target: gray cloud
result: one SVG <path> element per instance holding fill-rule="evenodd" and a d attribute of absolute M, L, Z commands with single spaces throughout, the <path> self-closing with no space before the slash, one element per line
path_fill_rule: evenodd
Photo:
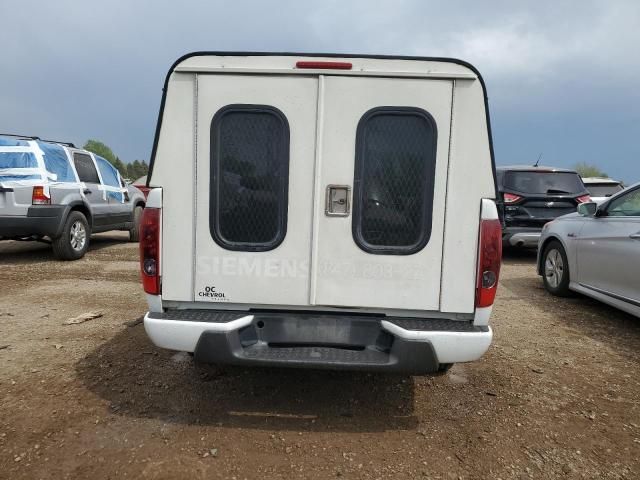
<path fill-rule="evenodd" d="M 5 0 L 0 7 L 3 27 L 0 31 L 3 65 L 0 77 L 0 131 L 25 132 L 81 142 L 96 137 L 111 145 L 123 159 L 149 158 L 163 78 L 169 65 L 181 54 L 194 50 L 310 51 L 455 56 L 472 62 L 484 73 L 489 89 L 498 163 L 528 161 L 543 150 L 547 162 L 568 166 L 583 159 L 600 165 L 611 174 L 629 180 L 637 180 L 640 149 L 635 139 L 640 132 L 640 95 L 635 83 L 640 73 L 640 63 L 634 50 L 640 43 L 640 3 L 633 0 L 609 2 L 595 1 L 515 2 L 511 1 L 443 2 L 413 0 L 383 1 L 210 1 L 192 2 L 144 1 L 78 2 L 67 0 L 45 2 Z"/>

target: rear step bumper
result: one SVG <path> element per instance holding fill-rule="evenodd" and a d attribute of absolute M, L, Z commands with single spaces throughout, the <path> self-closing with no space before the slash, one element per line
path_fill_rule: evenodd
<path fill-rule="evenodd" d="M 383 371 L 421 374 L 435 372 L 447 364 L 477 360 L 488 348 L 493 337 L 490 327 L 477 327 L 466 321 L 368 316 L 335 315 L 300 313 L 227 312 L 208 310 L 175 310 L 162 313 L 148 313 L 144 320 L 145 331 L 156 346 L 174 350 L 194 352 L 196 360 L 205 363 L 337 369 L 348 370 Z"/>

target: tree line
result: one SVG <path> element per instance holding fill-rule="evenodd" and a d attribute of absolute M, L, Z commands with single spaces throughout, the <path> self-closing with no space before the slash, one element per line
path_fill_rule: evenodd
<path fill-rule="evenodd" d="M 130 163 L 126 163 L 120 160 L 118 156 L 104 143 L 93 139 L 89 139 L 82 148 L 104 158 L 112 164 L 120 173 L 122 177 L 134 181 L 142 176 L 147 175 L 148 171 L 148 165 L 146 161 L 135 160 Z"/>

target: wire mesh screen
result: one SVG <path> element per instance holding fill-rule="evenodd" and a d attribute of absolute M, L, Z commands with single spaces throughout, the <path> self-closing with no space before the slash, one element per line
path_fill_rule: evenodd
<path fill-rule="evenodd" d="M 354 195 L 354 210 L 353 231 L 355 240 L 361 248 L 372 253 L 401 254 L 415 253 L 426 245 L 430 237 L 436 154 L 436 127 L 431 115 L 420 109 L 394 107 L 382 107 L 366 113 L 358 127 Z"/>
<path fill-rule="evenodd" d="M 211 132 L 212 146 L 211 230 L 216 241 L 223 247 L 234 250 L 270 250 L 282 241 L 286 232 L 286 222 L 288 187 L 289 145 L 289 130 L 285 117 L 275 108 L 264 106 L 243 106 L 239 105 L 225 108 L 214 117 Z"/>

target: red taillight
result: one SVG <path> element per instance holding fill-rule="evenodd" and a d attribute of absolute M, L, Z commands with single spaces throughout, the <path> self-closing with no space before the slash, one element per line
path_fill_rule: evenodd
<path fill-rule="evenodd" d="M 521 196 L 509 193 L 504 193 L 503 197 L 504 199 L 504 203 L 508 204 L 515 203 L 521 200 L 522 198 Z"/>
<path fill-rule="evenodd" d="M 140 252 L 140 263 L 143 288 L 146 293 L 157 295 L 161 293 L 160 276 L 160 214 L 161 210 L 157 208 L 144 208 L 140 226 L 139 244 Z"/>
<path fill-rule="evenodd" d="M 476 296 L 476 307 L 481 308 L 493 305 L 497 289 L 501 262 L 502 248 L 502 228 L 499 219 L 491 219 L 489 220 L 481 220 L 479 240 L 478 265 Z"/>
<path fill-rule="evenodd" d="M 44 186 L 34 186 L 32 192 L 32 205 L 47 205 L 52 203 L 50 197 L 46 196 L 44 190 Z"/>
<path fill-rule="evenodd" d="M 576 200 L 579 204 L 591 202 L 591 198 L 590 195 L 584 195 L 576 198 Z"/>
<path fill-rule="evenodd" d="M 296 61 L 296 67 L 302 69 L 327 69 L 348 70 L 352 70 L 352 63 L 347 62 L 325 61 Z"/>

